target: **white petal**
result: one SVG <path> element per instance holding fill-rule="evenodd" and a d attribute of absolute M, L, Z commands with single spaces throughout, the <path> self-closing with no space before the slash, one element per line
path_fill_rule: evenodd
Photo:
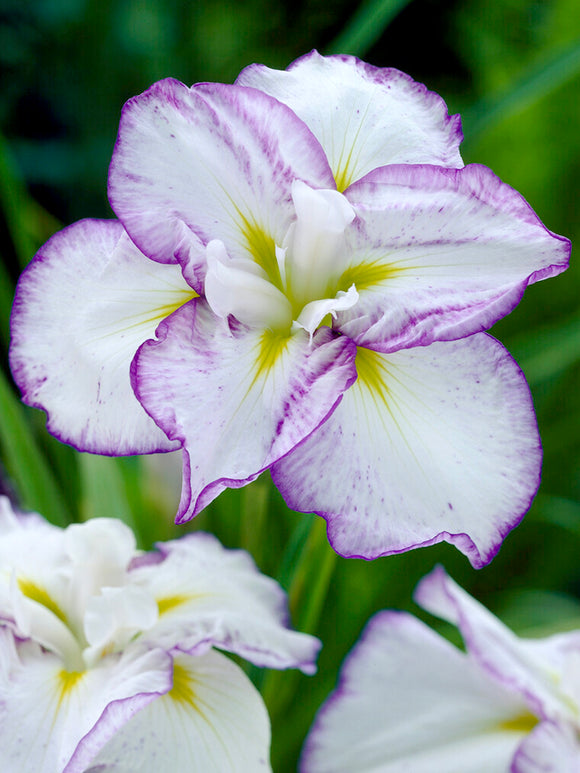
<path fill-rule="evenodd" d="M 307 127 L 285 106 L 258 91 L 222 84 L 197 84 L 190 89 L 176 81 L 168 79 L 153 85 L 147 92 L 130 100 L 124 107 L 109 176 L 109 195 L 113 207 L 137 245 L 151 257 L 161 262 L 179 261 L 188 265 L 188 271 L 201 282 L 205 271 L 205 246 L 212 238 L 223 241 L 231 257 L 253 257 L 268 273 L 276 271 L 275 244 L 281 244 L 293 216 L 291 185 L 294 178 L 302 179 L 315 187 L 333 188 L 333 179 L 324 153 Z"/>
<path fill-rule="evenodd" d="M 301 769 L 303 773 L 404 773 L 507 773 L 511 759 L 525 732 L 523 720 L 533 724 L 534 718 L 529 716 L 523 701 L 492 681 L 464 654 L 410 615 L 384 611 L 373 618 L 343 666 L 338 686 L 318 714 L 303 753 Z"/>
<path fill-rule="evenodd" d="M 176 448 L 140 406 L 131 389 L 129 369 L 131 361 L 139 345 L 152 336 L 159 321 L 195 295 L 175 266 L 160 266 L 144 257 L 128 239 L 119 223 L 114 221 L 81 221 L 55 235 L 39 252 L 18 282 L 12 317 L 11 368 L 26 403 L 47 411 L 49 432 L 80 449 L 98 453 L 135 454 Z"/>
<path fill-rule="evenodd" d="M 152 595 L 144 589 L 131 586 L 123 587 L 103 587 L 100 594 L 88 600 L 84 617 L 84 632 L 90 648 L 84 651 L 84 659 L 87 666 L 92 666 L 105 650 L 116 652 L 125 648 L 134 636 L 150 628 L 156 623 L 158 616 L 158 607 Z"/>
<path fill-rule="evenodd" d="M 205 280 L 205 297 L 213 312 L 218 316 L 224 318 L 231 314 L 239 321 L 251 327 L 275 330 L 288 330 L 292 319 L 292 310 L 289 302 L 283 293 L 269 281 L 266 275 L 254 262 L 244 258 L 230 259 L 227 254 L 224 243 L 213 239 L 208 245 L 206 251 L 208 268 Z"/>
<path fill-rule="evenodd" d="M 354 283 L 361 296 L 356 307 L 339 315 L 337 328 L 361 345 L 388 351 L 410 346 L 426 345 L 435 340 L 457 339 L 488 328 L 517 305 L 527 285 L 562 272 L 568 266 L 570 243 L 546 229 L 524 199 L 483 166 L 471 165 L 460 170 L 408 165 L 389 167 L 372 173 L 349 190 L 346 196 L 354 203 L 359 217 L 347 234 L 351 261 L 342 278 L 342 290 Z"/>
<path fill-rule="evenodd" d="M 511 773 L 577 773 L 580 769 L 580 744 L 577 731 L 573 726 L 544 722 L 539 725 L 525 738 L 516 754 L 511 769 Z"/>
<path fill-rule="evenodd" d="M 299 303 L 316 298 L 324 297 L 328 286 L 342 274 L 347 262 L 345 251 L 345 230 L 355 217 L 355 213 L 350 203 L 340 192 L 332 190 L 314 190 L 297 179 L 292 185 L 292 195 L 297 218 L 285 238 L 284 246 L 287 250 L 286 259 L 286 275 L 291 294 Z"/>
<path fill-rule="evenodd" d="M 88 597 L 98 592 L 104 586 L 116 586 L 124 582 L 127 569 L 136 551 L 136 541 L 132 530 L 125 524 L 114 518 L 95 518 L 81 524 L 72 524 L 62 532 L 63 548 L 71 564 L 71 572 L 75 575 L 74 586 L 76 609 L 83 609 Z"/>
<path fill-rule="evenodd" d="M 246 773 L 271 770 L 269 762 L 270 730 L 268 715 L 260 695 L 239 667 L 218 653 L 211 652 L 202 657 L 179 656 L 175 658 L 175 679 L 173 689 L 147 706 L 119 731 L 93 762 L 95 773 L 102 768 L 120 773 L 198 772 L 203 773 Z"/>
<path fill-rule="evenodd" d="M 483 333 L 460 341 L 434 344 L 384 355 L 360 349 L 357 354 L 358 378 L 328 421 L 272 468 L 272 478 L 291 508 L 320 514 L 327 518 L 330 544 L 342 555 L 372 558 L 446 540 L 456 545 L 476 567 L 487 563 L 497 552 L 506 533 L 515 526 L 528 508 L 539 483 L 541 451 L 531 398 L 521 371 L 499 343 Z"/>
<path fill-rule="evenodd" d="M 498 619 L 462 589 L 439 567 L 421 581 L 415 593 L 416 601 L 427 610 L 457 625 L 460 629 L 470 655 L 490 674 L 490 678 L 509 686 L 512 691 L 519 693 L 537 715 L 552 719 L 576 720 L 580 708 L 579 695 L 571 696 L 568 683 L 571 673 L 569 657 L 580 654 L 580 632 L 575 632 L 537 640 L 527 640 L 518 638 Z"/>
<path fill-rule="evenodd" d="M 258 665 L 274 668 L 300 667 L 305 673 L 313 673 L 315 660 L 320 644 L 317 639 L 288 629 L 288 614 L 286 596 L 277 583 L 259 572 L 249 554 L 239 550 L 225 550 L 213 535 L 199 533 L 157 545 L 165 559 L 161 562 L 136 568 L 130 574 L 131 582 L 144 589 L 156 599 L 159 609 L 159 622 L 144 634 L 148 640 L 167 649 L 177 647 L 184 651 L 205 650 L 210 645 L 236 653 Z"/>
<path fill-rule="evenodd" d="M 261 65 L 252 65 L 241 72 L 236 83 L 260 89 L 286 104 L 310 127 L 327 154 L 340 191 L 374 168 L 389 164 L 406 163 L 425 163 L 460 168 L 462 163 L 458 148 L 462 138 L 459 116 L 448 116 L 446 105 L 440 97 L 398 70 L 374 67 L 350 56 L 323 56 L 314 51 L 292 63 L 286 71 L 274 70 Z"/>
<path fill-rule="evenodd" d="M 8 631 L 0 630 L 0 657 L 4 661 L 0 678 L 0 744 L 3 768 L 8 773 L 26 771 L 65 771 L 69 773 L 81 773 L 99 750 L 134 713 L 159 694 L 167 691 L 171 685 L 171 659 L 162 651 L 134 652 L 106 662 L 99 668 L 79 674 L 68 674 L 63 671 L 60 660 L 29 642 L 18 645 L 18 655 L 7 639 Z"/>
<path fill-rule="evenodd" d="M 311 336 L 321 323 L 324 318 L 329 314 L 336 318 L 337 312 L 352 308 L 358 301 L 359 296 L 353 283 L 346 293 L 339 290 L 335 298 L 331 298 L 313 301 L 307 304 L 302 310 L 295 324 L 309 332 Z"/>
<path fill-rule="evenodd" d="M 197 513 L 225 488 L 243 486 L 301 441 L 329 415 L 354 377 L 354 344 L 343 337 L 336 338 L 327 327 L 317 331 L 311 344 L 303 331 L 287 338 L 251 330 L 238 324 L 226 329 L 203 301 L 196 300 L 172 316 L 158 331 L 159 340 L 143 346 L 136 360 L 134 387 L 142 403 L 168 435 L 186 444 L 183 494 L 177 519 L 180 523 Z"/>

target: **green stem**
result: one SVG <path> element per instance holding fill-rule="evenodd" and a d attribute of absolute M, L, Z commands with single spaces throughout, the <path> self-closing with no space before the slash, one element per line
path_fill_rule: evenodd
<path fill-rule="evenodd" d="M 315 518 L 311 523 L 310 532 L 295 566 L 289 589 L 289 602 L 291 615 L 298 631 L 314 634 L 317 630 L 320 617 L 326 599 L 337 560 L 337 556 L 328 543 L 326 535 L 326 525 L 322 518 Z M 282 672 L 270 671 L 262 679 L 262 694 L 272 717 L 283 711 L 295 694 L 296 683 L 300 676 L 296 671 Z M 301 533 L 304 527 L 299 524 L 294 540 L 300 542 Z"/>
<path fill-rule="evenodd" d="M 262 475 L 259 479 L 241 490 L 241 526 L 240 545 L 252 555 L 258 566 L 262 568 L 264 556 L 263 554 L 265 542 L 265 526 L 268 515 L 271 483 L 268 476 Z"/>

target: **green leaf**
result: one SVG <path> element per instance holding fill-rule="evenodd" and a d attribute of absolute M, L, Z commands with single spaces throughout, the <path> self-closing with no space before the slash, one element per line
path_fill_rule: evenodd
<path fill-rule="evenodd" d="M 555 326 L 541 330 L 534 329 L 533 335 L 526 335 L 510 344 L 510 349 L 522 368 L 530 385 L 535 386 L 552 379 L 556 378 L 580 361 L 580 317 L 572 317 Z"/>
<path fill-rule="evenodd" d="M 85 453 L 80 453 L 79 458 L 82 490 L 81 513 L 82 520 L 99 517 L 113 517 L 118 518 L 127 524 L 131 529 L 135 530 L 135 521 L 128 500 L 125 482 L 116 458 Z"/>
<path fill-rule="evenodd" d="M 18 489 L 23 506 L 38 512 L 54 524 L 64 527 L 73 520 L 55 475 L 37 445 L 23 407 L 15 395 L 3 371 L 0 371 L 0 445 L 6 466 Z"/>
<path fill-rule="evenodd" d="M 496 124 L 510 116 L 520 112 L 554 91 L 580 73 L 580 41 L 576 41 L 571 46 L 558 53 L 533 64 L 517 81 L 512 88 L 500 94 L 487 96 L 462 113 L 462 121 L 466 131 L 466 142 L 472 143 Z"/>
<path fill-rule="evenodd" d="M 0 341 L 7 349 L 9 344 L 10 336 L 9 322 L 12 303 L 14 292 L 14 286 L 9 274 L 2 262 L 0 262 Z"/>
<path fill-rule="evenodd" d="M 370 0 L 359 8 L 343 31 L 328 48 L 326 53 L 344 53 L 362 56 L 372 47 L 392 20 L 405 6 L 409 4 L 410 0 Z"/>

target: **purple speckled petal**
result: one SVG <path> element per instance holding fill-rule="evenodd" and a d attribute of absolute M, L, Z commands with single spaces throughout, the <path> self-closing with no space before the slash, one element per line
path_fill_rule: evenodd
<path fill-rule="evenodd" d="M 259 693 L 239 667 L 218 652 L 211 652 L 201 657 L 175 656 L 175 690 L 150 703 L 119 731 L 93 762 L 94 767 L 86 772 L 143 773 L 183 773 L 187 771 L 205 773 L 256 773 L 269 771 L 270 725 L 266 708 Z"/>
<path fill-rule="evenodd" d="M 337 405 L 343 392 L 355 379 L 355 345 L 345 337 L 337 337 L 327 328 L 318 329 L 310 344 L 308 334 L 300 331 L 286 339 L 271 338 L 267 333 L 251 330 L 232 322 L 230 327 L 214 315 L 204 301 L 194 300 L 158 327 L 158 340 L 144 343 L 134 362 L 133 383 L 136 394 L 146 409 L 171 438 L 183 442 L 185 466 L 182 499 L 176 521 L 183 522 L 196 514 L 225 488 L 243 486 L 295 446 L 324 421 Z"/>
<path fill-rule="evenodd" d="M 262 667 L 279 668 L 300 668 L 306 673 L 313 673 L 320 644 L 319 639 L 288 629 L 287 597 L 277 582 L 259 572 L 250 555 L 242 550 L 226 550 L 211 534 L 197 533 L 178 540 L 157 544 L 164 561 L 155 565 L 144 565 L 131 571 L 131 583 L 147 590 L 156 599 L 160 612 L 158 622 L 145 634 L 148 641 L 165 649 L 178 648 L 182 651 L 199 652 L 213 646 L 233 652 Z"/>
<path fill-rule="evenodd" d="M 464 639 L 469 654 L 490 677 L 521 696 L 536 715 L 543 719 L 573 721 L 577 719 L 574 707 L 580 703 L 580 631 L 562 634 L 542 639 L 520 639 L 490 612 L 462 589 L 447 575 L 442 567 L 438 567 L 422 580 L 415 593 L 415 601 L 430 612 L 458 626 Z"/>
<path fill-rule="evenodd" d="M 580 744 L 576 729 L 571 725 L 559 723 L 543 722 L 536 727 L 523 741 L 515 756 L 509 773 L 577 773 L 580 769 Z"/>
<path fill-rule="evenodd" d="M 337 688 L 320 710 L 304 746 L 300 769 L 302 773 L 395 773 L 506 773 L 515 750 L 525 731 L 508 728 L 527 713 L 522 699 L 487 678 L 469 657 L 432 631 L 424 624 L 406 613 L 382 612 L 371 619 L 359 641 L 343 665 Z"/>
<path fill-rule="evenodd" d="M 149 702 L 171 688 L 171 658 L 161 650 L 134 650 L 104 661 L 100 667 L 84 672 L 75 680 L 64 671 L 62 661 L 31 642 L 21 642 L 16 650 L 12 636 L 6 629 L 0 629 L 0 741 L 2 752 L 2 769 L 6 771 L 62 771 L 66 773 L 83 773 L 100 748 L 137 712 Z"/>
<path fill-rule="evenodd" d="M 454 340 L 486 329 L 514 308 L 528 284 L 556 275 L 567 268 L 570 251 L 570 241 L 547 230 L 524 199 L 484 166 L 472 165 L 459 170 L 428 166 L 397 165 L 376 170 L 350 188 L 345 194 L 354 206 L 360 218 L 349 231 L 351 264 L 347 269 L 343 289 L 354 282 L 360 297 L 357 306 L 339 314 L 336 327 L 359 344 L 386 351 L 430 343 L 436 340 Z"/>
<path fill-rule="evenodd" d="M 154 84 L 148 91 L 130 100 L 124 107 L 109 176 L 109 195 L 112 206 L 136 244 L 150 257 L 161 262 L 178 261 L 187 266 L 188 278 L 199 291 L 204 274 L 205 246 L 212 238 L 223 241 L 230 256 L 258 257 L 276 262 L 271 238 L 280 245 L 293 216 L 291 184 L 296 177 L 315 187 L 334 187 L 333 177 L 321 147 L 307 127 L 285 106 L 256 90 L 221 84 L 199 84 L 189 88 L 175 80 L 169 79 Z"/>
<path fill-rule="evenodd" d="M 358 349 L 356 363 L 359 377 L 328 421 L 272 468 L 272 477 L 291 509 L 318 513 L 327 520 L 329 541 L 337 552 L 348 557 L 373 558 L 443 541 L 451 542 L 467 555 L 476 568 L 492 560 L 506 534 L 516 525 L 527 510 L 539 484 L 541 450 L 531 398 L 522 373 L 504 348 L 487 334 L 479 334 L 460 341 L 438 343 L 385 355 Z"/>
<path fill-rule="evenodd" d="M 458 147 L 463 138 L 459 116 L 449 116 L 443 99 L 395 68 L 376 68 L 350 56 L 322 56 L 314 50 L 291 64 L 285 72 L 259 65 L 251 65 L 241 72 L 236 83 L 257 88 L 286 104 L 309 126 L 325 150 L 340 191 L 373 169 L 389 164 L 408 163 L 428 163 L 451 167 L 463 167 Z"/>
<path fill-rule="evenodd" d="M 153 335 L 159 320 L 196 295 L 183 279 L 178 266 L 161 266 L 146 258 L 130 241 L 119 222 L 84 220 L 64 229 L 46 243 L 22 275 L 17 287 L 11 321 L 12 338 L 10 356 L 12 372 L 27 404 L 47 411 L 49 432 L 80 450 L 115 455 L 145 453 L 176 449 L 180 444 L 170 441 L 145 412 L 133 394 L 130 381 L 130 363 L 138 347 Z"/>

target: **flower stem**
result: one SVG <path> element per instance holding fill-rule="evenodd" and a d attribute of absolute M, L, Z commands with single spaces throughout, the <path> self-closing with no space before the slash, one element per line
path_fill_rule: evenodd
<path fill-rule="evenodd" d="M 309 533 L 291 576 L 289 591 L 289 601 L 292 620 L 299 631 L 307 633 L 315 633 L 328 592 L 331 580 L 336 564 L 337 555 L 329 545 L 326 536 L 326 523 L 320 518 L 315 518 L 311 523 Z M 264 676 L 262 684 L 262 694 L 272 716 L 283 711 L 294 695 L 296 688 L 296 683 L 300 676 L 297 672 L 283 672 L 270 671 Z M 300 522 L 288 547 L 296 550 L 296 544 L 302 541 L 304 527 Z"/>

